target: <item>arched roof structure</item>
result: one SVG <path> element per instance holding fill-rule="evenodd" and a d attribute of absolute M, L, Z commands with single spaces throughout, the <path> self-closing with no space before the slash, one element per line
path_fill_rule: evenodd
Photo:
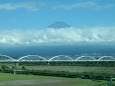
<path fill-rule="evenodd" d="M 9 56 L 5 55 L 0 55 L 0 62 L 10 62 L 15 61 L 15 59 Z"/>
<path fill-rule="evenodd" d="M 24 62 L 37 61 L 46 61 L 48 60 L 43 57 L 38 55 L 28 55 L 26 56 L 21 57 L 16 61 L 20 62 Z"/>
<path fill-rule="evenodd" d="M 48 61 L 72 61 L 74 60 L 70 57 L 65 55 L 57 55 L 59 56 L 55 56 L 49 59 Z"/>
<path fill-rule="evenodd" d="M 99 58 L 98 61 L 115 61 L 115 58 L 112 56 L 103 56 Z"/>
<path fill-rule="evenodd" d="M 96 61 L 96 59 L 92 56 L 81 56 L 77 58 L 76 57 L 75 61 Z"/>

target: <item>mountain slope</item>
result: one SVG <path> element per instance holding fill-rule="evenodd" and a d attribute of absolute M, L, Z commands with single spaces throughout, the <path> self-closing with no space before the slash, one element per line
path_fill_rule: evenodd
<path fill-rule="evenodd" d="M 72 27 L 64 22 L 57 21 L 59 22 L 56 22 L 49 26 L 48 28 L 57 28 L 58 29 L 63 28 L 67 28 Z"/>

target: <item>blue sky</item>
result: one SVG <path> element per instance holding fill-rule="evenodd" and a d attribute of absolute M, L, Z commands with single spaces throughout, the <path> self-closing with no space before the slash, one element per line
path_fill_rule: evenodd
<path fill-rule="evenodd" d="M 1 29 L 0 42 L 2 44 L 10 44 L 8 43 L 15 44 L 19 44 L 24 43 L 29 44 L 34 43 L 38 44 L 45 43 L 57 43 L 62 44 L 66 43 L 75 44 L 79 42 L 90 41 L 90 42 L 94 41 L 98 42 L 102 42 L 106 43 L 106 41 L 112 43 L 115 41 L 115 35 L 114 37 L 115 29 L 114 31 L 115 25 L 115 16 L 114 18 L 115 12 L 115 0 L 0 0 L 0 31 Z M 70 30 L 70 29 L 63 30 L 63 29 L 56 31 L 58 30 L 50 29 L 46 29 L 47 27 L 57 21 L 63 21 L 74 27 Z M 35 35 L 30 32 L 37 32 L 38 35 Z M 105 35 L 112 36 L 112 38 L 109 38 Z M 70 32 L 71 31 L 71 35 L 67 36 Z M 23 34 L 27 33 L 28 37 Z M 83 30 L 84 28 L 89 30 Z M 62 34 L 61 31 L 65 31 Z M 101 30 L 104 33 L 100 33 Z M 86 33 L 90 33 L 89 35 Z"/>
<path fill-rule="evenodd" d="M 115 0 L 0 0 L 0 19 L 1 19 L 0 23 L 0 27 L 4 29 L 34 29 L 32 28 L 38 29 L 45 28 L 51 24 L 57 21 L 63 21 L 75 27 L 90 26 L 107 26 L 114 25 L 115 23 L 115 16 L 114 18 L 115 12 Z"/>

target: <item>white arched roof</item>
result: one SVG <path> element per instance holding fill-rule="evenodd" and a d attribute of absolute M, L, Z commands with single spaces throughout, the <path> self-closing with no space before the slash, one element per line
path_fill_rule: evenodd
<path fill-rule="evenodd" d="M 5 55 L 0 55 L 0 61 L 5 61 L 3 62 L 8 61 L 15 61 L 15 59 L 9 56 Z"/>
<path fill-rule="evenodd" d="M 26 56 L 21 57 L 16 61 L 46 61 L 48 60 L 43 57 L 38 55 L 28 55 Z"/>
<path fill-rule="evenodd" d="M 103 56 L 99 58 L 98 61 L 115 61 L 115 58 L 111 56 Z"/>
<path fill-rule="evenodd" d="M 72 61 L 74 60 L 70 57 L 65 55 L 57 55 L 59 56 L 55 56 L 49 59 L 48 61 Z"/>
<path fill-rule="evenodd" d="M 92 56 L 81 56 L 77 58 L 76 57 L 75 61 L 95 61 L 96 59 Z"/>

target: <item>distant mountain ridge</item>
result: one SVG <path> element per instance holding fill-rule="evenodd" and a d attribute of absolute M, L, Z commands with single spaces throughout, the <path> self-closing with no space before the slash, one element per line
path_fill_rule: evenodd
<path fill-rule="evenodd" d="M 66 22 L 58 21 L 54 23 L 51 25 L 47 27 L 50 28 L 57 28 L 58 29 L 63 28 L 67 28 L 72 27 L 70 25 L 65 23 Z"/>

